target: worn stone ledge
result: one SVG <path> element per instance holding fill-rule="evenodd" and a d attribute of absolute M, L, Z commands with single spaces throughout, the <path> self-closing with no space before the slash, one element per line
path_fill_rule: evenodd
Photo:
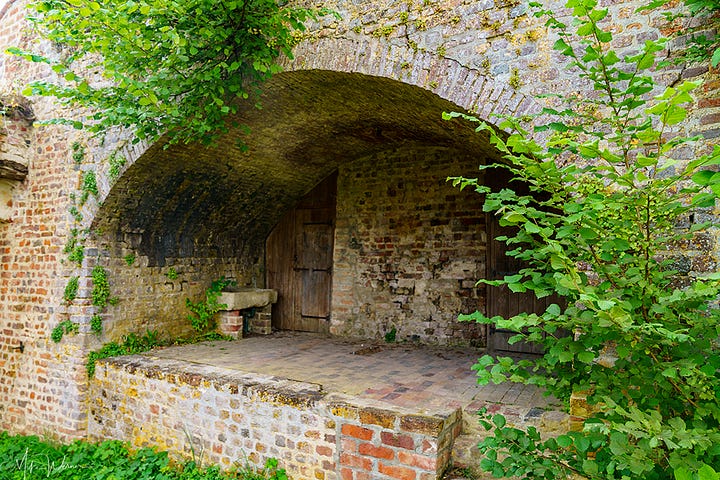
<path fill-rule="evenodd" d="M 161 380 L 172 384 L 185 385 L 196 388 L 213 388 L 218 391 L 223 391 L 236 395 L 241 395 L 249 398 L 256 397 L 261 401 L 273 404 L 305 408 L 316 405 L 325 395 L 319 385 L 305 382 L 301 382 L 260 374 L 247 374 L 232 370 L 212 366 L 159 358 L 146 355 L 130 355 L 99 360 L 98 364 L 110 365 L 135 375 L 141 375 L 147 378 Z"/>

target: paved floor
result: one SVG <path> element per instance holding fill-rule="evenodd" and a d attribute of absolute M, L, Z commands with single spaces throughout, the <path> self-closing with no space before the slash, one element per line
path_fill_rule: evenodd
<path fill-rule="evenodd" d="M 475 349 L 443 348 L 411 345 L 361 342 L 297 332 L 279 332 L 269 336 L 256 336 L 230 342 L 207 342 L 152 351 L 149 355 L 230 369 L 247 373 L 256 373 L 320 385 L 324 392 L 352 397 L 354 401 L 380 406 L 408 408 L 429 413 L 483 404 L 489 402 L 526 408 L 546 408 L 553 403 L 535 387 L 512 384 L 478 386 L 472 366 L 483 351 Z"/>

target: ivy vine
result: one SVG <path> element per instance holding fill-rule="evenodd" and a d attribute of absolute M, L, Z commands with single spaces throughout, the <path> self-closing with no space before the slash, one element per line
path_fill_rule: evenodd
<path fill-rule="evenodd" d="M 92 300 L 92 305 L 102 308 L 106 307 L 108 304 L 108 300 L 110 296 L 110 287 L 106 270 L 101 265 L 96 265 L 93 269 L 91 275 L 93 286 L 91 294 Z"/>
<path fill-rule="evenodd" d="M 72 303 L 76 297 L 79 287 L 79 277 L 74 276 L 69 279 L 64 291 L 63 297 L 65 302 L 68 304 Z"/>
<path fill-rule="evenodd" d="M 64 320 L 57 325 L 51 332 L 51 340 L 56 343 L 60 342 L 65 334 L 77 333 L 79 328 L 77 324 L 69 320 Z"/>
<path fill-rule="evenodd" d="M 91 195 L 95 197 L 99 195 L 96 173 L 91 170 L 83 173 L 80 189 L 80 198 L 75 194 L 70 195 L 71 204 L 68 210 L 71 217 L 77 226 L 71 228 L 68 240 L 63 250 L 69 261 L 81 267 L 85 256 L 85 241 L 89 232 L 79 227 L 83 220 L 81 209 Z M 92 305 L 98 307 L 98 311 L 91 317 L 90 326 L 91 331 L 97 334 L 102 333 L 102 321 L 101 312 L 109 305 L 116 305 L 120 299 L 110 296 L 110 287 L 106 270 L 98 264 L 91 272 L 92 284 Z M 51 338 L 58 343 L 66 333 L 73 333 L 78 331 L 78 325 L 69 320 L 64 320 L 52 331 Z M 65 303 L 69 305 L 74 301 L 78 294 L 79 276 L 73 276 L 68 281 L 63 296 Z M 109 176 L 114 180 L 125 163 L 125 159 L 115 152 L 108 158 L 110 165 Z M 83 164 L 85 157 L 85 148 L 80 142 L 74 142 L 71 146 L 72 157 L 74 162 L 79 165 Z M 73 329 L 68 325 L 74 325 Z"/>

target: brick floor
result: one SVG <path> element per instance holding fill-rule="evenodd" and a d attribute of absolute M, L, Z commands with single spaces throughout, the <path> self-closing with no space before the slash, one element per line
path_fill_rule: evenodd
<path fill-rule="evenodd" d="M 471 367 L 484 351 L 470 348 L 444 348 L 403 344 L 370 343 L 297 332 L 277 332 L 272 335 L 251 337 L 229 342 L 208 342 L 156 350 L 147 355 L 220 367 L 251 374 L 260 374 L 319 385 L 324 393 L 341 397 L 352 397 L 355 403 L 391 408 L 398 407 L 419 412 L 431 413 L 460 408 L 465 409 L 486 403 L 499 403 L 516 406 L 524 410 L 530 408 L 547 408 L 556 402 L 547 398 L 536 387 L 513 384 L 478 386 Z"/>

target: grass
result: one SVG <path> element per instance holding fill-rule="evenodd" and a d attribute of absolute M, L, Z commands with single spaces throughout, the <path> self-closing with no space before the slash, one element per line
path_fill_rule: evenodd
<path fill-rule="evenodd" d="M 129 449 L 126 444 L 118 441 L 107 441 L 97 444 L 81 441 L 65 445 L 44 441 L 35 436 L 12 436 L 4 432 L 0 432 L 0 480 L 38 480 L 43 479 L 66 480 L 231 480 L 288 480 L 284 470 L 277 468 L 277 461 L 272 459 L 267 462 L 264 468 L 254 468 L 250 466 L 244 466 L 228 472 L 222 472 L 215 466 L 200 468 L 196 463 L 191 461 L 180 463 L 170 461 L 167 452 L 158 451 L 148 448 L 133 450 Z"/>
<path fill-rule="evenodd" d="M 124 336 L 121 342 L 111 342 L 106 344 L 100 349 L 89 353 L 86 364 L 86 368 L 89 378 L 93 378 L 97 360 L 114 356 L 129 355 L 146 352 L 156 347 L 165 346 L 180 345 L 204 341 L 223 340 L 232 340 L 232 337 L 222 335 L 216 332 L 210 332 L 203 334 L 199 334 L 184 338 L 178 338 L 166 340 L 161 340 L 156 331 L 148 331 L 141 336 L 134 333 Z"/>

